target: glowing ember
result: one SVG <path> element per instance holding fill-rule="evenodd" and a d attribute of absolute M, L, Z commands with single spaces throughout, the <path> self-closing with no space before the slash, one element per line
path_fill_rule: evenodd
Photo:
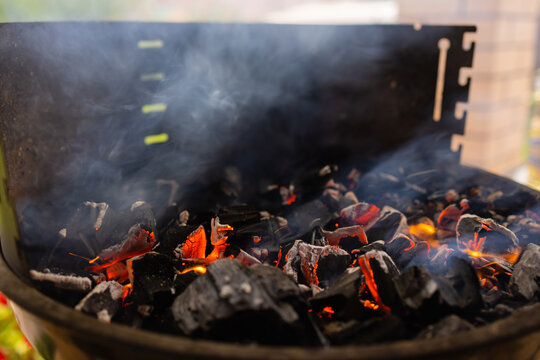
<path fill-rule="evenodd" d="M 109 267 L 105 269 L 106 275 L 108 280 L 115 280 L 121 283 L 127 281 L 129 277 L 128 270 L 125 264 L 121 262 L 118 262 Z"/>
<path fill-rule="evenodd" d="M 368 244 L 367 238 L 365 232 L 361 226 L 357 225 L 357 226 L 344 227 L 336 229 L 335 231 L 322 231 L 329 244 L 335 246 L 339 246 L 340 242 L 343 238 L 352 237 L 358 238 L 356 239 L 363 244 Z"/>
<path fill-rule="evenodd" d="M 124 302 L 126 298 L 130 295 L 133 289 L 133 285 L 131 283 L 126 285 L 123 288 L 122 298 L 122 302 Z"/>
<path fill-rule="evenodd" d="M 346 221 L 352 224 L 363 225 L 361 226 L 367 227 L 379 218 L 381 210 L 375 205 L 361 202 L 357 204 L 352 205 L 342 210 L 340 214 Z"/>
<path fill-rule="evenodd" d="M 182 258 L 204 258 L 205 256 L 207 241 L 205 231 L 203 226 L 201 224 L 196 230 L 189 234 L 186 240 L 180 247 L 180 249 L 175 249 L 175 256 Z"/>
<path fill-rule="evenodd" d="M 290 185 L 288 188 L 284 186 L 279 187 L 280 194 L 282 198 L 282 204 L 285 205 L 289 205 L 293 204 L 296 200 L 296 196 L 294 193 L 294 186 Z"/>
<path fill-rule="evenodd" d="M 196 266 L 185 269 L 182 272 L 181 270 L 181 274 L 184 274 L 188 272 L 193 271 L 199 274 L 203 274 L 206 273 L 207 270 L 205 266 L 199 265 L 200 266 Z"/>
<path fill-rule="evenodd" d="M 323 311 L 329 314 L 334 314 L 335 312 L 331 306 L 327 306 L 323 308 Z"/>
<path fill-rule="evenodd" d="M 211 253 L 206 258 L 208 262 L 212 262 L 216 260 L 224 257 L 223 255 L 225 251 L 228 246 L 227 242 L 228 236 L 227 234 L 231 231 L 234 230 L 232 226 L 228 225 L 224 225 L 219 223 L 219 218 L 213 218 L 211 222 L 211 229 L 212 227 L 211 236 L 211 242 L 214 247 Z"/>
<path fill-rule="evenodd" d="M 332 317 L 335 312 L 331 306 L 325 306 L 321 311 L 317 313 L 317 316 L 322 319 L 326 318 L 327 319 L 333 318 Z"/>
<path fill-rule="evenodd" d="M 409 238 L 405 236 L 404 237 L 409 241 L 410 245 L 410 246 L 402 250 L 404 251 L 408 251 L 412 249 L 416 244 L 414 241 Z"/>
<path fill-rule="evenodd" d="M 105 250 L 100 257 L 103 262 L 101 265 L 92 265 L 88 267 L 88 270 L 92 272 L 97 273 L 121 261 L 140 255 L 142 255 L 152 250 L 155 243 L 155 239 L 153 233 L 135 226 L 130 229 L 130 230 L 126 239 L 120 244 Z"/>
<path fill-rule="evenodd" d="M 368 300 L 364 300 L 363 305 L 364 307 L 369 308 L 373 310 L 375 310 L 379 309 L 380 306 L 378 304 L 374 304 L 374 303 Z"/>
<path fill-rule="evenodd" d="M 434 246 L 440 245 L 436 239 L 437 230 L 434 225 L 426 223 L 418 223 L 409 226 L 409 233 L 419 239 L 427 242 Z"/>
<path fill-rule="evenodd" d="M 383 303 L 378 292 L 377 287 L 368 257 L 365 255 L 363 255 L 358 258 L 358 263 L 360 267 L 365 279 L 365 283 L 367 286 L 373 298 L 377 304 L 383 311 L 387 312 L 391 312 L 390 308 Z"/>

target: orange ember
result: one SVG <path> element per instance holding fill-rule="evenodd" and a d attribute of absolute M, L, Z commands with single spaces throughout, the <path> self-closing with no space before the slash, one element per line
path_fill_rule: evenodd
<path fill-rule="evenodd" d="M 414 236 L 421 240 L 425 241 L 429 244 L 433 246 L 439 246 L 439 242 L 436 240 L 437 230 L 434 225 L 423 223 L 418 223 L 409 226 L 409 233 Z"/>
<path fill-rule="evenodd" d="M 323 311 L 329 314 L 334 314 L 335 312 L 331 306 L 327 306 L 323 308 Z"/>
<path fill-rule="evenodd" d="M 121 262 L 119 262 L 114 264 L 106 269 L 106 275 L 108 280 L 115 280 L 121 283 L 127 281 L 129 277 L 128 270 L 125 264 Z"/>
<path fill-rule="evenodd" d="M 288 198 L 286 202 L 287 205 L 290 205 L 296 201 L 296 196 L 295 194 L 291 194 Z"/>
<path fill-rule="evenodd" d="M 200 266 L 196 266 L 184 269 L 185 270 L 181 271 L 181 274 L 184 274 L 188 272 L 193 271 L 199 274 L 203 274 L 206 273 L 207 270 L 205 266 L 199 265 Z"/>
<path fill-rule="evenodd" d="M 407 240 L 409 240 L 410 246 L 402 250 L 404 251 L 408 251 L 410 250 L 416 245 L 414 241 L 411 240 L 411 239 L 407 237 Z"/>
<path fill-rule="evenodd" d="M 364 274 L 365 282 L 372 296 L 375 301 L 383 311 L 390 313 L 391 312 L 390 308 L 383 303 L 378 292 L 377 285 L 374 279 L 373 270 L 372 272 L 371 266 L 369 262 L 369 258 L 365 255 L 363 255 L 357 259 L 362 272 Z"/>
<path fill-rule="evenodd" d="M 196 230 L 189 234 L 186 240 L 182 245 L 180 257 L 183 258 L 204 258 L 205 256 L 207 242 L 205 230 L 201 224 Z"/>
<path fill-rule="evenodd" d="M 194 232 L 190 234 L 182 245 L 180 250 L 177 255 L 183 259 L 204 259 L 204 263 L 208 264 L 218 259 L 224 258 L 224 253 L 229 244 L 227 243 L 229 231 L 234 230 L 232 226 L 219 223 L 219 218 L 213 218 L 211 221 L 211 243 L 213 246 L 211 253 L 205 258 L 207 242 L 206 234 L 203 225 L 199 226 Z M 203 265 L 198 265 L 183 271 L 185 272 L 193 270 L 202 273 L 206 272 L 206 269 L 202 270 Z"/>
<path fill-rule="evenodd" d="M 341 211 L 340 215 L 344 218 L 348 219 L 358 225 L 366 226 L 376 220 L 380 215 L 380 209 L 376 206 L 372 204 L 364 203 L 359 203 Z"/>
<path fill-rule="evenodd" d="M 124 302 L 126 298 L 130 295 L 133 289 L 133 285 L 131 283 L 126 285 L 125 285 L 123 289 L 122 300 Z"/>
<path fill-rule="evenodd" d="M 335 312 L 331 306 L 325 306 L 321 311 L 317 313 L 317 316 L 322 319 L 325 318 L 332 318 L 332 317 Z"/>
<path fill-rule="evenodd" d="M 261 241 L 261 237 L 259 236 L 253 236 L 253 242 L 255 243 L 259 243 Z"/>
<path fill-rule="evenodd" d="M 379 307 L 379 305 L 372 302 L 368 300 L 364 300 L 363 305 L 364 307 L 369 308 L 373 310 L 377 310 Z"/>
<path fill-rule="evenodd" d="M 363 227 L 359 225 L 354 225 L 356 226 L 351 226 L 339 228 L 333 231 L 327 231 L 323 230 L 324 236 L 330 245 L 337 246 L 339 247 L 342 239 L 345 238 L 353 237 L 358 239 L 358 241 L 364 244 L 368 244 L 368 240 Z"/>
<path fill-rule="evenodd" d="M 91 264 L 98 260 L 100 257 L 98 256 L 93 259 L 90 259 L 80 255 L 69 252 L 68 254 L 72 256 L 78 257 L 83 259 L 87 261 L 88 261 L 89 264 Z"/>
<path fill-rule="evenodd" d="M 100 265 L 90 265 L 87 269 L 92 272 L 97 273 L 121 261 L 129 259 L 133 257 L 145 254 L 151 251 L 155 243 L 154 233 L 141 229 L 138 232 L 134 241 L 128 241 L 124 243 L 120 250 L 111 252 L 101 257 L 104 263 Z"/>

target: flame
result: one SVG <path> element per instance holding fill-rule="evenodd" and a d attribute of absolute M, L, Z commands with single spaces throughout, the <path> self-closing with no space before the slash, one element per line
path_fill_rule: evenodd
<path fill-rule="evenodd" d="M 479 233 L 475 232 L 473 238 L 467 241 L 460 240 L 458 236 L 457 242 L 459 247 L 460 244 L 461 245 L 465 248 L 461 249 L 461 250 L 466 252 L 469 251 L 477 253 L 481 253 L 480 252 L 484 243 L 486 239 L 486 237 L 479 237 Z"/>
<path fill-rule="evenodd" d="M 197 266 L 196 266 L 184 269 L 185 270 L 181 271 L 181 274 L 184 274 L 191 271 L 194 271 L 199 274 L 203 274 L 206 273 L 207 270 L 205 266 L 199 265 Z"/>
<path fill-rule="evenodd" d="M 259 236 L 253 236 L 253 242 L 255 243 L 259 243 L 261 241 L 261 237 Z"/>
<path fill-rule="evenodd" d="M 409 233 L 414 236 L 424 241 L 433 246 L 438 246 L 439 242 L 436 239 L 437 229 L 433 225 L 424 223 L 418 223 L 409 226 Z"/>
<path fill-rule="evenodd" d="M 125 285 L 123 289 L 122 300 L 122 302 L 124 302 L 126 298 L 130 295 L 133 289 L 133 285 L 130 283 L 126 285 Z"/>
<path fill-rule="evenodd" d="M 521 249 L 519 249 L 515 252 L 508 254 L 496 254 L 484 253 L 477 250 L 472 250 L 469 248 L 465 248 L 460 250 L 473 258 L 471 262 L 476 271 L 481 286 L 487 289 L 498 289 L 499 281 L 497 276 L 501 274 L 500 272 L 501 267 L 495 267 L 492 265 L 503 264 L 503 261 L 513 264 L 516 262 L 520 254 Z M 504 275 L 511 276 L 512 274 L 508 272 L 504 272 Z M 479 241 L 477 235 L 474 239 Z"/>

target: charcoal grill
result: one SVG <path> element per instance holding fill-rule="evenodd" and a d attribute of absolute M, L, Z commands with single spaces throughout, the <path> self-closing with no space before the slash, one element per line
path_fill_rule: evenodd
<path fill-rule="evenodd" d="M 193 206 L 204 201 L 205 187 L 199 183 L 224 163 L 240 168 L 246 184 L 285 176 L 298 167 L 319 165 L 339 159 L 341 165 L 362 163 L 365 171 L 381 164 L 418 167 L 453 166 L 474 177 L 476 182 L 494 182 L 526 192 L 540 202 L 540 194 L 508 180 L 491 174 L 457 165 L 459 158 L 458 136 L 464 134 L 465 114 L 456 113 L 457 104 L 467 102 L 469 82 L 460 83 L 460 70 L 472 65 L 474 43 L 468 40 L 473 26 L 309 26 L 240 24 L 44 23 L 0 25 L 0 68 L 2 149 L 0 206 L 2 250 L 0 288 L 11 299 L 21 327 L 32 343 L 48 358 L 242 358 L 454 358 L 459 355 L 474 358 L 499 358 L 510 351 L 518 358 L 532 358 L 540 345 L 540 308 L 536 306 L 509 318 L 466 333 L 428 341 L 405 341 L 373 346 L 312 349 L 293 347 L 241 346 L 169 336 L 100 323 L 42 295 L 28 283 L 28 263 L 35 263 L 46 252 L 66 215 L 65 210 L 88 197 L 118 204 L 127 201 L 122 188 L 128 184 L 151 202 L 163 201 L 163 194 L 151 186 L 163 174 L 176 178 L 181 186 L 178 201 Z M 32 222 L 39 222 L 45 233 L 31 233 Z"/>

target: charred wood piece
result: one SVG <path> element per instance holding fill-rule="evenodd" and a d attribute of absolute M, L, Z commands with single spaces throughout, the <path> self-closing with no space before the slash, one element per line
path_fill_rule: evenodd
<path fill-rule="evenodd" d="M 171 303 L 174 298 L 173 295 L 184 289 L 176 289 L 175 279 L 180 276 L 175 271 L 175 264 L 171 258 L 159 253 L 153 252 L 148 253 L 131 259 L 127 261 L 127 266 L 129 270 L 129 277 L 132 288 L 131 299 L 141 305 L 150 303 L 154 300 L 154 296 L 159 293 L 169 294 L 171 298 Z"/>
<path fill-rule="evenodd" d="M 457 241 L 460 248 L 483 253 L 505 254 L 517 252 L 519 241 L 515 234 L 504 226 L 498 224 L 492 219 L 485 219 L 475 215 L 466 214 L 461 216 L 457 224 Z"/>
<path fill-rule="evenodd" d="M 375 205 L 363 202 L 359 202 L 359 203 L 349 206 L 341 210 L 340 214 L 343 220 L 346 225 L 360 225 L 364 227 L 364 229 L 369 229 L 374 222 L 381 216 L 381 210 Z"/>
<path fill-rule="evenodd" d="M 448 310 L 444 308 L 440 298 L 439 289 L 437 284 L 426 269 L 423 267 L 414 266 L 409 268 L 398 277 L 393 280 L 400 300 L 404 306 L 406 313 L 414 313 L 417 318 L 428 320 L 433 320 L 439 318 L 440 314 Z"/>
<path fill-rule="evenodd" d="M 74 275 L 57 274 L 51 272 L 46 269 L 46 270 L 42 272 L 34 270 L 30 270 L 29 273 L 32 280 L 42 282 L 48 282 L 52 283 L 56 287 L 67 290 L 72 290 L 82 292 L 89 292 L 92 288 L 92 282 L 91 278 Z"/>
<path fill-rule="evenodd" d="M 298 286 L 280 270 L 264 265 L 257 265 L 248 268 L 236 260 L 217 260 L 208 267 L 208 272 L 190 284 L 184 292 L 175 299 L 172 308 L 172 314 L 180 330 L 185 334 L 196 336 L 204 336 L 220 340 L 251 341 L 274 344 L 284 344 L 311 341 L 309 332 L 296 309 L 302 302 Z"/>
<path fill-rule="evenodd" d="M 285 273 L 291 276 L 299 283 L 304 283 L 308 285 L 314 285 L 322 287 L 327 287 L 345 270 L 350 263 L 352 257 L 345 251 L 333 246 L 323 246 L 325 247 L 311 245 L 306 243 L 301 240 L 297 240 L 287 254 L 284 269 Z"/>
<path fill-rule="evenodd" d="M 367 238 L 362 226 L 358 225 L 352 226 L 339 228 L 334 231 L 322 231 L 324 236 L 328 242 L 328 244 L 333 246 L 337 246 L 349 252 L 356 249 L 368 244 Z"/>
<path fill-rule="evenodd" d="M 406 231 L 407 227 L 407 220 L 404 214 L 397 210 L 386 205 L 381 211 L 380 216 L 376 221 L 368 227 L 366 233 L 369 243 L 378 240 L 383 240 L 387 242 L 391 241 L 397 235 Z"/>
<path fill-rule="evenodd" d="M 437 322 L 436 324 L 430 325 L 425 329 L 420 332 L 417 336 L 417 338 L 422 339 L 430 339 L 441 336 L 447 336 L 459 332 L 471 330 L 475 327 L 472 324 L 456 315 L 450 315 Z"/>
<path fill-rule="evenodd" d="M 94 315 L 100 320 L 105 322 L 109 322 L 119 309 L 120 309 L 124 292 L 124 287 L 116 281 L 107 281 L 99 284 L 85 297 L 75 307 L 76 310 L 89 314 Z"/>
<path fill-rule="evenodd" d="M 509 289 L 513 295 L 530 301 L 534 299 L 538 300 L 540 297 L 540 246 L 533 244 L 529 244 L 522 253 L 518 261 L 515 265 L 513 271 L 509 284 Z"/>
<path fill-rule="evenodd" d="M 480 285 L 477 277 L 476 272 L 469 262 L 457 256 L 450 256 L 447 260 L 447 266 L 442 270 L 438 269 L 434 269 L 432 275 L 440 291 L 441 297 L 446 303 L 456 311 L 463 313 L 472 313 L 479 310 L 483 305 L 483 301 L 480 292 Z"/>

